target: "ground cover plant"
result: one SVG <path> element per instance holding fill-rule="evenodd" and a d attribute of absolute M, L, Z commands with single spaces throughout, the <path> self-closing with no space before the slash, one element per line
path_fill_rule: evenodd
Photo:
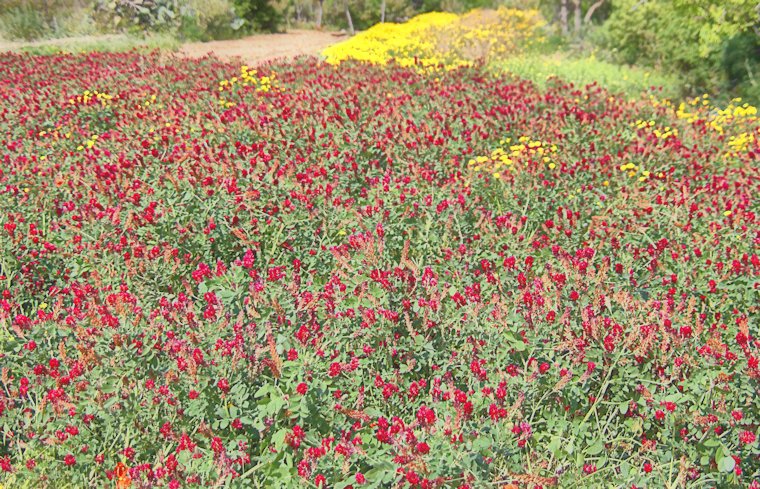
<path fill-rule="evenodd" d="M 544 87 L 474 64 L 453 69 L 304 59 L 249 68 L 207 58 L 198 62 L 135 52 L 46 56 L 1 54 L 0 109 L 0 372 L 0 483 L 5 487 L 535 487 L 754 487 L 760 475 L 757 312 L 760 268 L 757 200 L 760 147 L 756 109 L 739 101 L 719 111 L 702 97 L 679 104 L 647 97 L 630 100 L 591 84 L 580 88 L 552 78 Z"/>
<path fill-rule="evenodd" d="M 540 30 L 546 23 L 537 10 L 524 10 L 502 7 L 496 10 L 476 9 L 461 15 L 444 12 L 434 12 L 418 15 L 403 23 L 380 23 L 344 41 L 324 49 L 322 53 L 328 63 L 335 64 L 350 59 L 377 64 L 384 64 L 392 61 L 401 66 L 414 67 L 418 70 L 435 70 L 441 63 L 449 69 L 471 65 L 475 59 L 484 62 L 532 51 L 545 40 Z"/>

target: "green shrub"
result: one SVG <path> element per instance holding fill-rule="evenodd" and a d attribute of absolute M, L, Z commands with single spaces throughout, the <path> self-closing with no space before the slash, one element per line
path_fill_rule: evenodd
<path fill-rule="evenodd" d="M 13 40 L 23 40 L 30 41 L 40 39 L 46 37 L 51 31 L 48 25 L 40 11 L 28 5 L 21 5 L 11 8 L 0 17 L 0 26 L 5 36 Z"/>
<path fill-rule="evenodd" d="M 233 0 L 235 11 L 238 16 L 246 21 L 248 30 L 271 32 L 275 32 L 279 30 L 283 20 L 281 12 L 274 8 L 273 3 L 269 0 Z"/>
<path fill-rule="evenodd" d="M 745 0 L 726 2 L 715 0 L 651 0 L 642 2 L 638 0 L 614 0 L 612 13 L 601 29 L 601 44 L 607 48 L 616 61 L 631 64 L 640 64 L 657 68 L 681 76 L 685 87 L 692 93 L 736 88 L 749 83 L 752 75 L 748 73 L 745 65 L 756 66 L 758 37 L 753 28 L 757 21 L 756 2 Z"/>
<path fill-rule="evenodd" d="M 183 39 L 207 41 L 218 39 L 230 39 L 238 37 L 246 31 L 242 28 L 246 22 L 236 15 L 234 5 L 228 0 L 210 0 L 206 1 L 196 0 L 188 0 L 183 11 L 182 19 L 178 32 L 179 36 Z"/>
<path fill-rule="evenodd" d="M 735 36 L 727 41 L 722 61 L 722 67 L 727 79 L 727 83 L 730 88 L 735 90 L 738 95 L 753 100 L 760 100 L 760 37 L 750 30 Z"/>

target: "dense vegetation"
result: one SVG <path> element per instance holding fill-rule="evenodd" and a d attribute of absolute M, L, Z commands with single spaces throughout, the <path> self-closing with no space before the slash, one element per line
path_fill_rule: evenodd
<path fill-rule="evenodd" d="M 703 96 L 674 106 L 658 97 L 622 97 L 593 84 L 581 88 L 552 78 L 540 86 L 462 58 L 429 29 L 395 46 L 401 56 L 356 62 L 384 32 L 382 26 L 325 53 L 329 63 L 314 58 L 250 68 L 211 60 L 191 61 L 153 54 L 0 55 L 0 343 L 0 486 L 17 488 L 120 487 L 396 487 L 434 488 L 531 487 L 759 487 L 760 343 L 758 339 L 760 128 L 756 108 L 740 102 L 719 109 Z M 481 28 L 434 13 L 416 20 L 468 38 Z"/>
<path fill-rule="evenodd" d="M 154 37 L 157 32 L 184 40 L 207 40 L 239 37 L 252 32 L 273 31 L 294 27 L 338 28 L 364 30 L 382 21 L 401 22 L 421 13 L 437 11 L 459 13 L 475 8 L 516 7 L 522 9 L 537 9 L 547 21 L 543 33 L 549 40 L 544 53 L 520 58 L 513 55 L 501 61 L 530 73 L 544 71 L 559 59 L 576 64 L 591 77 L 610 81 L 612 87 L 628 88 L 628 84 L 614 80 L 617 65 L 635 65 L 652 74 L 653 84 L 663 84 L 666 92 L 678 96 L 696 96 L 705 92 L 720 96 L 726 101 L 737 95 L 755 103 L 760 101 L 760 7 L 755 0 L 417 0 L 410 2 L 399 0 L 0 0 L 0 37 L 27 40 L 108 32 L 129 32 L 143 36 L 153 32 L 151 46 L 172 44 Z"/>

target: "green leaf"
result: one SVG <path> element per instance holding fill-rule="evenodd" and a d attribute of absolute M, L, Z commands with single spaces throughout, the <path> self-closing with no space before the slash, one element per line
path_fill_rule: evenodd
<path fill-rule="evenodd" d="M 264 384 L 263 386 L 258 389 L 254 395 L 255 398 L 259 398 L 263 397 L 272 391 L 272 386 L 269 384 Z"/>
<path fill-rule="evenodd" d="M 490 448 L 492 445 L 492 440 L 487 436 L 482 435 L 472 440 L 472 450 L 476 452 Z"/>
<path fill-rule="evenodd" d="M 715 448 L 721 445 L 720 441 L 716 438 L 709 438 L 703 442 L 703 446 L 707 448 Z"/>
<path fill-rule="evenodd" d="M 284 447 L 284 442 L 287 434 L 289 430 L 285 428 L 282 428 L 273 435 L 271 439 L 272 443 L 275 447 L 275 448 L 279 450 Z"/>
<path fill-rule="evenodd" d="M 730 472 L 734 470 L 736 464 L 734 459 L 730 456 L 723 456 L 717 463 L 718 469 L 723 472 Z"/>
<path fill-rule="evenodd" d="M 597 442 L 586 449 L 586 454 L 592 456 L 598 455 L 600 453 L 605 449 L 603 441 L 599 441 Z"/>
<path fill-rule="evenodd" d="M 560 450 L 561 446 L 561 440 L 559 436 L 552 436 L 550 442 L 547 446 L 547 448 L 550 452 L 556 456 Z"/>

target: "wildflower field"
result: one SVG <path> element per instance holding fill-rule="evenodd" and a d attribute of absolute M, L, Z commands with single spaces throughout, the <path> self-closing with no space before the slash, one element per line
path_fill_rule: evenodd
<path fill-rule="evenodd" d="M 642 96 L 632 100 L 593 85 L 578 88 L 553 78 L 540 87 L 479 64 L 375 61 L 301 59 L 255 67 L 134 52 L 45 56 L 0 54 L 0 113 L 0 485 L 6 488 L 163 487 L 439 488 L 760 487 L 758 294 L 760 289 L 760 124 L 756 109 L 739 101 L 719 109 L 703 97 L 678 103 Z"/>

